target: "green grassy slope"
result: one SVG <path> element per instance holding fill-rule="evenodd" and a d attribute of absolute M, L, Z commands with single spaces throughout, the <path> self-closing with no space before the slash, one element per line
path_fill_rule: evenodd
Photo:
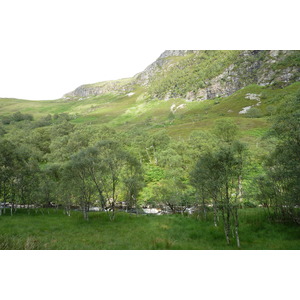
<path fill-rule="evenodd" d="M 109 94 L 91 97 L 80 100 L 70 100 L 62 99 L 50 101 L 31 101 L 15 99 L 0 99 L 0 117 L 20 111 L 23 113 L 30 113 L 37 119 L 48 114 L 65 113 L 71 114 L 75 116 L 73 123 L 80 124 L 88 123 L 96 126 L 104 124 L 122 131 L 132 129 L 136 126 L 145 130 L 153 131 L 157 131 L 161 129 L 166 129 L 170 136 L 187 138 L 193 130 L 201 129 L 206 130 L 211 128 L 216 120 L 224 118 L 232 118 L 239 126 L 241 131 L 242 137 L 248 140 L 261 136 L 269 126 L 268 121 L 271 109 L 275 111 L 285 99 L 285 98 L 295 94 L 300 88 L 300 83 L 298 82 L 283 88 L 268 88 L 255 85 L 250 85 L 228 97 L 201 101 L 189 102 L 181 98 L 171 99 L 167 101 L 150 99 L 144 88 L 141 87 L 135 90 L 133 96 Z M 238 114 L 245 107 L 255 105 L 258 101 L 246 99 L 247 93 L 252 93 L 261 95 L 261 104 L 257 106 L 261 115 L 250 118 L 246 115 Z M 181 105 L 173 114 L 171 111 L 172 106 L 176 108 Z"/>

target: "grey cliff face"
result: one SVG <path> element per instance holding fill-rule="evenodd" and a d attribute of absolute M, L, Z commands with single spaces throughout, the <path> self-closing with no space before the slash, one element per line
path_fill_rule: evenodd
<path fill-rule="evenodd" d="M 197 100 L 204 100 L 219 97 L 225 97 L 229 96 L 238 90 L 250 84 L 257 84 L 261 86 L 269 86 L 278 82 L 287 85 L 293 82 L 300 80 L 300 67 L 290 67 L 282 69 L 273 69 L 272 65 L 283 59 L 284 55 L 288 53 L 288 51 L 271 50 L 268 54 L 272 59 L 260 60 L 255 60 L 255 57 L 262 51 L 244 51 L 241 56 L 254 58 L 254 60 L 246 60 L 239 66 L 233 64 L 222 73 L 211 80 L 206 82 L 206 87 L 198 90 L 199 91 L 195 94 L 188 93 L 185 98 L 190 101 Z M 281 56 L 278 55 L 281 51 Z"/>

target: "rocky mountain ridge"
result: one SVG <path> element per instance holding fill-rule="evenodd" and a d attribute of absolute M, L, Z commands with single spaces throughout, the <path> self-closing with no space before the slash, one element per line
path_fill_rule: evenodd
<path fill-rule="evenodd" d="M 138 86 L 143 86 L 153 98 L 155 98 L 167 100 L 171 98 L 184 98 L 188 101 L 198 101 L 220 97 L 225 97 L 250 84 L 256 84 L 262 86 L 285 86 L 300 80 L 300 51 L 296 50 L 247 50 L 243 51 L 185 50 L 166 50 L 160 55 L 158 59 L 148 66 L 145 70 L 131 78 L 80 86 L 72 92 L 65 95 L 66 98 L 83 97 L 81 98 L 108 93 L 126 94 L 131 92 Z M 222 59 L 224 55 L 227 55 L 226 59 Z"/>

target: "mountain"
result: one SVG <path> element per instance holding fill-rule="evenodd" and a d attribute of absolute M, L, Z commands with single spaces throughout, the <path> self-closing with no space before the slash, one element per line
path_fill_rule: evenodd
<path fill-rule="evenodd" d="M 231 51 L 213 50 L 208 51 L 200 50 L 165 50 L 157 60 L 150 65 L 143 71 L 132 78 L 86 85 L 81 86 L 72 92 L 65 95 L 65 97 L 86 97 L 108 93 L 124 94 L 132 92 L 138 86 L 145 87 L 151 97 L 161 99 L 167 100 L 171 98 L 183 98 L 189 101 L 197 101 L 229 96 L 240 89 L 252 84 L 256 84 L 260 86 L 284 87 L 292 83 L 300 80 L 300 53 L 296 50 L 275 50 Z"/>

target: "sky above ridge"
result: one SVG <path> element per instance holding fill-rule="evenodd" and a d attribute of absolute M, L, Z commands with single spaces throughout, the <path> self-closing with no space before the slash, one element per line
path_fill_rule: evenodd
<path fill-rule="evenodd" d="M 296 49 L 295 44 L 288 43 L 298 40 L 290 37 L 282 22 L 277 22 L 276 6 L 270 18 L 268 25 L 274 20 L 271 30 L 264 30 L 260 21 L 265 22 L 265 10 L 269 11 L 269 6 L 258 0 L 253 0 L 247 8 L 247 13 L 251 16 L 255 16 L 255 22 L 248 22 L 244 10 L 237 12 L 240 2 L 236 0 L 221 1 L 217 0 L 202 2 L 198 0 L 187 0 L 183 2 L 178 0 L 108 0 L 1 0 L 0 5 L 0 97 L 16 98 L 38 100 L 55 99 L 83 84 L 130 77 L 143 70 L 157 58 L 164 50 L 203 49 Z M 288 10 L 288 20 L 297 23 L 298 16 L 296 10 Z M 285 14 L 285 7 L 280 6 L 281 20 Z M 290 26 L 290 28 L 297 28 L 298 23 Z M 281 43 L 274 46 L 274 41 Z M 258 3 L 260 10 L 256 9 Z"/>

